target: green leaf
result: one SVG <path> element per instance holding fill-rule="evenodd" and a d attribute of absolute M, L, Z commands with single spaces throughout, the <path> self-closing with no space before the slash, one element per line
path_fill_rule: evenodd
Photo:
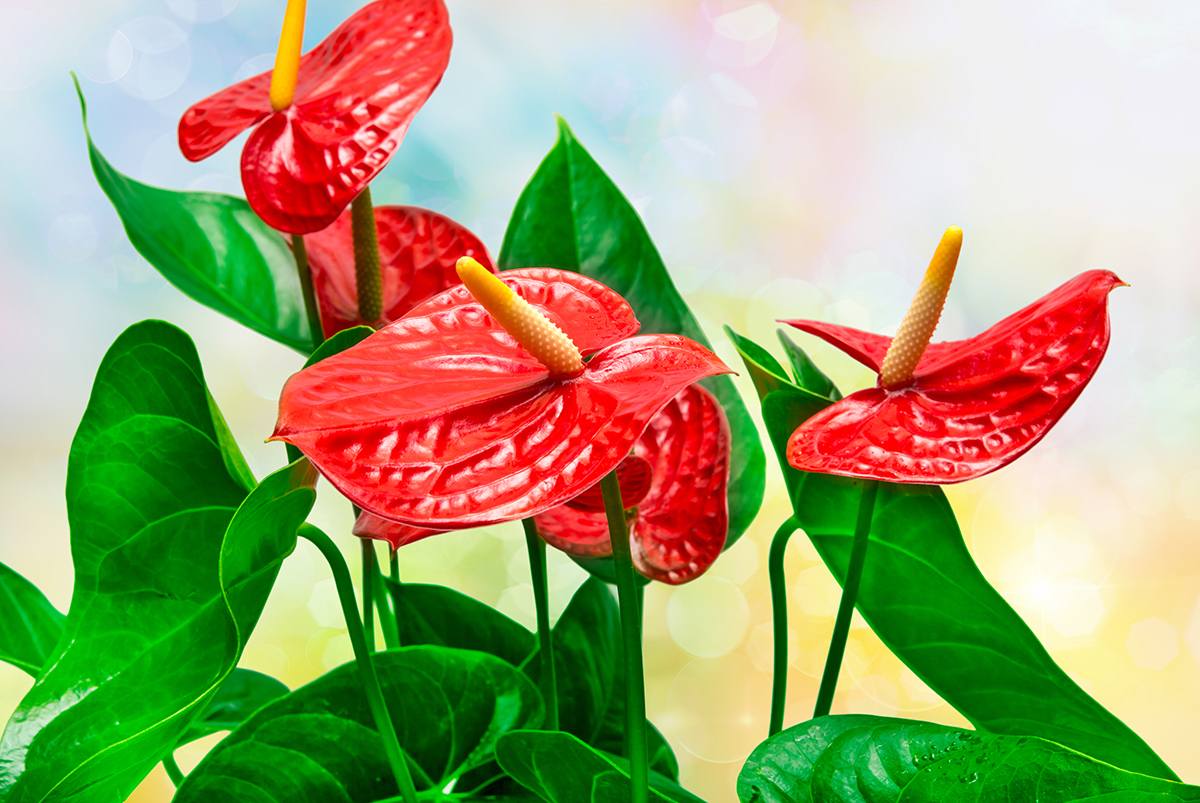
<path fill-rule="evenodd" d="M 1122 770 L 1065 747 L 1039 738 L 987 734 L 924 722 L 859 715 L 825 716 L 777 733 L 754 750 L 739 775 L 737 790 L 742 803 L 807 803 L 832 799 L 844 803 L 896 803 L 901 800 L 975 803 L 979 801 L 1037 801 L 1041 803 L 1079 803 L 1102 800 L 1106 803 L 1134 803 L 1200 800 L 1200 788 Z"/>
<path fill-rule="evenodd" d="M 45 597 L 39 589 L 11 568 L 0 562 L 0 660 L 14 665 L 35 677 L 39 674 L 57 644 L 62 632 L 64 617 Z"/>
<path fill-rule="evenodd" d="M 289 693 L 288 687 L 274 678 L 258 672 L 236 667 L 220 686 L 215 696 L 211 698 L 202 714 L 191 724 L 177 743 L 175 748 L 220 731 L 232 731 L 259 709 L 274 700 Z"/>
<path fill-rule="evenodd" d="M 777 333 L 788 357 L 796 378 L 795 383 L 802 388 L 835 401 L 840 400 L 843 396 L 829 377 L 820 370 L 807 354 L 788 337 L 784 330 L 780 329 Z"/>
<path fill-rule="evenodd" d="M 945 494 L 936 486 L 880 483 L 857 608 L 884 644 L 937 693 L 982 731 L 1045 738 L 1128 770 L 1170 779 L 1177 777 L 1144 741 L 1072 681 L 1056 664 L 1028 626 L 988 582 L 972 560 Z M 769 394 L 763 402 L 763 416 L 787 483 L 796 518 L 839 583 L 845 579 L 862 481 L 795 470 L 786 463 L 786 441 L 798 425 L 830 402 L 807 392 L 780 390 Z"/>
<path fill-rule="evenodd" d="M 673 283 L 637 212 L 574 136 L 564 119 L 558 118 L 558 140 L 519 197 L 505 235 L 499 259 L 501 270 L 525 267 L 553 267 L 582 273 L 611 287 L 629 302 L 641 323 L 641 333 L 679 333 L 707 346 L 709 342 Z M 753 520 L 761 504 L 765 480 L 765 457 L 755 426 L 738 392 L 727 375 L 702 380 L 701 384 L 714 393 L 723 406 L 731 428 L 732 440 L 727 548 L 737 540 Z M 580 564 L 591 570 L 595 561 Z"/>
<path fill-rule="evenodd" d="M 206 389 L 195 347 L 184 332 L 158 320 L 130 326 L 116 341 L 102 360 L 88 405 L 73 442 L 68 463 L 67 500 L 75 574 L 74 591 L 62 638 L 44 673 L 22 701 L 0 740 L 0 798 L 10 803 L 53 800 L 122 801 L 174 745 L 233 670 L 270 591 L 282 559 L 295 547 L 295 531 L 313 505 L 316 471 L 303 459 L 270 475 L 248 495 L 245 485 L 248 474 Z"/>
<path fill-rule="evenodd" d="M 292 803 L 367 803 L 399 795 L 355 667 L 351 661 L 263 708 L 214 748 L 180 786 L 173 803 L 209 803 L 280 800 Z M 533 684 L 514 667 L 487 653 L 421 645 L 373 654 L 385 699 L 401 745 L 408 756 L 417 788 L 440 790 L 470 772 L 492 767 L 489 779 L 500 775 L 493 762 L 497 740 L 512 730 L 540 725 L 543 711 L 541 698 Z M 455 787 L 456 794 L 472 791 Z"/>
<path fill-rule="evenodd" d="M 522 666 L 535 648 L 535 636 L 524 627 L 493 608 L 470 597 L 443 586 L 394 582 L 390 577 L 385 577 L 397 614 L 401 646 L 433 645 L 480 651 L 494 655 L 516 667 Z"/>
<path fill-rule="evenodd" d="M 500 739 L 496 754 L 504 771 L 547 803 L 627 803 L 630 799 L 630 780 L 627 761 L 596 750 L 571 734 L 547 731 L 514 731 Z M 661 775 L 651 772 L 649 800 L 658 802 L 703 803 L 699 798 Z"/>
<path fill-rule="evenodd" d="M 799 390 L 789 379 L 786 371 L 770 353 L 749 339 L 738 334 L 726 324 L 724 330 L 737 349 L 745 364 L 761 401 L 770 392 L 782 389 Z"/>
<path fill-rule="evenodd" d="M 91 164 L 96 180 L 116 210 L 135 249 L 173 285 L 195 301 L 306 355 L 313 348 L 297 269 L 289 247 L 281 235 L 258 218 L 244 199 L 219 193 L 173 191 L 142 184 L 117 171 L 95 146 L 88 132 L 86 103 L 77 78 L 73 76 L 79 98 Z"/>

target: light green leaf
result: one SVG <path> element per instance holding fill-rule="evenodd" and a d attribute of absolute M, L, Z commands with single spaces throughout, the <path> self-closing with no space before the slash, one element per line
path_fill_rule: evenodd
<path fill-rule="evenodd" d="M 0 563 L 0 659 L 17 667 L 36 677 L 40 672 L 61 636 L 63 616 L 34 585 L 8 566 Z"/>

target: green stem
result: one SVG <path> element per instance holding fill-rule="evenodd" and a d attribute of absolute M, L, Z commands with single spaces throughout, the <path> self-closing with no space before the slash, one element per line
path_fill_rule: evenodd
<path fill-rule="evenodd" d="M 861 580 L 878 486 L 878 481 L 866 479 L 862 488 L 851 554 L 833 634 L 813 716 L 815 718 L 829 714 L 845 649 L 849 629 Z"/>
<path fill-rule="evenodd" d="M 772 605 L 774 662 L 771 710 L 768 736 L 775 734 L 782 729 L 787 684 L 788 658 L 787 596 L 784 563 L 787 545 L 791 536 L 800 525 L 794 516 L 786 520 L 778 529 L 771 543 L 769 555 L 769 573 Z"/>
<path fill-rule="evenodd" d="M 324 342 L 323 328 L 321 323 L 318 304 L 316 300 L 311 273 L 306 250 L 306 246 L 302 235 L 292 234 L 291 238 L 294 258 L 297 268 L 303 296 L 307 318 L 311 333 L 314 350 Z"/>
<path fill-rule="evenodd" d="M 331 568 L 355 656 L 361 683 L 394 776 L 405 803 L 417 803 L 416 792 L 403 750 L 400 745 L 386 705 L 372 660 L 372 653 L 368 650 L 357 608 L 352 582 L 347 564 L 340 551 L 328 536 L 312 525 L 303 525 L 297 534 L 313 543 L 320 551 Z"/>
<path fill-rule="evenodd" d="M 374 590 L 374 600 L 387 649 L 393 649 L 400 646 L 398 627 L 398 620 L 395 612 L 391 606 L 392 600 L 383 577 L 381 564 L 376 560 L 373 586 Z"/>
<path fill-rule="evenodd" d="M 361 537 L 362 577 L 362 607 L 364 636 L 368 651 L 372 652 L 376 651 L 374 619 L 374 590 L 376 570 L 376 555 L 371 539 Z"/>
<path fill-rule="evenodd" d="M 185 776 L 176 762 L 172 753 L 168 753 L 161 761 L 173 785 L 177 788 L 184 782 Z"/>
<path fill-rule="evenodd" d="M 378 323 L 382 315 L 382 284 L 378 237 L 370 190 L 368 186 L 352 201 L 352 230 L 359 316 L 363 323 L 374 326 Z"/>
<path fill-rule="evenodd" d="M 546 730 L 558 730 L 558 707 L 555 660 L 548 599 L 548 577 L 545 541 L 538 535 L 533 517 L 522 520 L 526 541 L 535 600 L 539 646 L 540 674 L 540 688 L 546 707 Z"/>
<path fill-rule="evenodd" d="M 607 517 L 617 584 L 623 639 L 627 695 L 626 708 L 631 777 L 631 803 L 645 803 L 648 799 L 649 770 L 648 766 L 645 703 L 645 688 L 642 650 L 640 594 L 634 572 L 625 513 L 615 469 L 600 481 Z"/>
<path fill-rule="evenodd" d="M 399 634 L 401 632 L 400 617 L 400 609 L 395 597 L 391 595 L 396 631 L 395 647 L 399 647 L 404 646 Z M 400 575 L 398 561 L 398 550 L 394 550 L 390 556 L 390 577 L 394 583 L 400 584 Z"/>

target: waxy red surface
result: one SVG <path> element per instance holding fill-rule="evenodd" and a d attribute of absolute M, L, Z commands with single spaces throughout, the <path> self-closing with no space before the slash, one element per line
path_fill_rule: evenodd
<path fill-rule="evenodd" d="M 639 501 L 636 487 L 630 479 L 622 485 L 623 504 L 632 511 L 628 521 L 634 565 L 644 576 L 674 585 L 692 580 L 708 569 L 723 549 L 728 527 L 727 494 L 730 448 L 730 428 L 719 403 L 707 390 L 695 385 L 685 388 L 662 409 L 645 430 L 626 462 L 643 461 L 651 470 L 651 484 Z M 577 499 L 534 517 L 538 532 L 549 543 L 566 552 L 581 557 L 604 557 L 612 552 L 605 512 Z"/>
<path fill-rule="evenodd" d="M 1110 271 L 1093 270 L 1081 274 L 972 339 L 931 344 L 915 369 L 912 383 L 891 391 L 876 387 L 849 395 L 804 422 L 788 440 L 788 462 L 797 469 L 894 482 L 948 484 L 975 478 L 1004 466 L 1033 446 L 1065 413 L 1094 374 L 1108 346 L 1110 332 L 1107 311 L 1108 292 L 1124 283 Z M 822 338 L 877 372 L 892 338 L 811 320 L 782 321 Z"/>
<path fill-rule="evenodd" d="M 283 112 L 273 112 L 269 101 L 270 71 L 230 86 L 188 108 L 179 124 L 179 143 L 184 156 L 193 162 L 209 157 L 247 128 L 257 124 L 242 153 L 241 168 L 244 189 L 250 206 L 268 225 L 285 232 L 305 234 L 328 227 L 391 158 L 414 117 L 440 81 L 449 61 L 452 37 L 447 10 L 441 0 L 377 0 L 354 13 L 317 46 L 301 57 L 294 103 Z"/>
<path fill-rule="evenodd" d="M 632 336 L 639 326 L 629 306 L 617 293 L 581 275 L 552 269 L 531 268 L 500 273 L 506 284 L 566 332 L 589 360 L 580 376 L 555 380 L 460 286 L 441 293 L 352 348 L 324 360 L 289 378 L 283 390 L 274 438 L 292 443 L 346 496 L 366 511 L 397 522 L 434 529 L 460 529 L 530 516 L 567 501 L 596 483 L 628 454 L 653 416 L 683 388 L 703 377 L 730 371 L 715 355 L 690 339 L 675 335 Z"/>
<path fill-rule="evenodd" d="M 483 243 L 469 230 L 446 216 L 420 207 L 383 205 L 374 208 L 381 263 L 384 321 L 391 322 L 408 313 L 412 308 L 440 292 L 461 283 L 454 269 L 458 257 L 470 256 L 495 273 L 495 266 Z M 324 333 L 327 338 L 344 329 L 376 322 L 364 322 L 359 318 L 351 220 L 351 212 L 347 208 L 330 227 L 304 237 Z"/>

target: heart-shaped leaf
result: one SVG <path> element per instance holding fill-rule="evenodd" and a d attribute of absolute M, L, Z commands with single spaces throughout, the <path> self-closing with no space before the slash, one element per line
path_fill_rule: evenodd
<path fill-rule="evenodd" d="M 576 138 L 564 120 L 558 119 L 558 140 L 519 197 L 506 232 L 498 262 L 502 270 L 525 267 L 555 267 L 582 273 L 616 290 L 630 303 L 641 324 L 641 333 L 677 333 L 707 345 L 707 338 L 675 287 L 637 212 Z M 727 546 L 732 545 L 751 523 L 761 504 L 765 480 L 765 457 L 756 429 L 730 378 L 718 376 L 700 382 L 717 396 L 728 418 L 733 438 L 728 490 L 729 510 Z M 579 563 L 611 583 L 611 559 L 586 559 Z"/>
<path fill-rule="evenodd" d="M 1058 667 L 1029 627 L 988 582 L 972 560 L 945 494 L 936 486 L 880 483 L 857 607 L 883 643 L 936 692 L 980 729 L 1006 734 L 1035 736 L 1051 740 L 1131 771 L 1171 779 L 1178 778 L 1141 738 L 1080 688 Z M 770 393 L 763 401 L 763 416 L 781 466 L 798 521 L 835 577 L 842 583 L 849 559 L 862 481 L 799 471 L 787 465 L 787 441 L 798 425 L 832 402 L 806 390 L 782 390 Z"/>
<path fill-rule="evenodd" d="M 500 764 L 504 771 L 547 803 L 627 803 L 631 798 L 631 785 L 627 761 L 592 748 L 576 737 L 568 733 L 543 731 L 515 731 L 501 738 L 496 751 Z M 649 799 L 658 803 L 669 801 L 676 803 L 704 803 L 700 799 L 657 772 L 651 772 Z"/>
<path fill-rule="evenodd" d="M 1037 801 L 1041 803 L 1079 803 L 1103 800 L 1107 803 L 1132 803 L 1200 800 L 1200 788 L 1122 770 L 1055 743 L 1036 738 L 988 734 L 924 722 L 859 715 L 823 716 L 776 734 L 753 750 L 738 778 L 738 796 L 743 803 L 810 803 L 829 800 L 841 803 L 897 803 L 901 801 L 937 801 L 941 803 L 975 803 L 979 801 Z"/>
<path fill-rule="evenodd" d="M 523 666 L 536 648 L 534 635 L 524 627 L 493 608 L 456 591 L 442 586 L 396 582 L 385 576 L 397 615 L 401 646 L 432 645 L 482 651 L 496 656 L 517 667 Z"/>
<path fill-rule="evenodd" d="M 213 749 L 180 787 L 173 803 L 214 803 L 253 800 L 287 800 L 291 803 L 370 803 L 399 795 L 353 661 L 336 669 L 261 709 Z M 460 789 L 459 778 L 491 766 L 494 771 L 481 773 L 489 780 L 500 775 L 493 762 L 497 740 L 512 730 L 538 726 L 543 714 L 541 698 L 532 682 L 511 665 L 487 653 L 421 645 L 373 654 L 387 706 L 419 790 L 442 790 L 454 782 L 456 792 L 471 800 L 470 789 Z"/>
<path fill-rule="evenodd" d="M 313 505 L 316 474 L 305 460 L 272 473 L 257 488 L 205 386 L 195 347 L 184 332 L 158 320 L 132 326 L 115 341 L 100 366 L 89 404 L 73 442 L 68 465 L 67 495 L 76 583 L 62 637 L 46 671 L 22 701 L 0 740 L 0 797 L 8 803 L 54 800 L 122 801 L 174 745 L 233 670 L 270 591 L 282 559 L 294 548 L 296 530 Z"/>
<path fill-rule="evenodd" d="M 238 667 L 234 669 L 221 685 L 198 718 L 191 724 L 177 743 L 177 747 L 220 731 L 231 731 L 268 703 L 289 693 L 288 687 L 276 679 L 264 674 Z"/>
<path fill-rule="evenodd" d="M 0 660 L 11 664 L 36 677 L 40 672 L 61 637 L 64 617 L 46 598 L 38 588 L 14 570 L 0 562 Z"/>
<path fill-rule="evenodd" d="M 259 219 L 244 199 L 219 193 L 173 191 L 142 184 L 117 171 L 95 146 L 88 131 L 86 102 L 76 80 L 91 164 L 98 184 L 114 206 L 135 249 L 174 286 L 195 301 L 306 355 L 313 347 L 297 270 L 291 251 L 281 235 Z"/>

